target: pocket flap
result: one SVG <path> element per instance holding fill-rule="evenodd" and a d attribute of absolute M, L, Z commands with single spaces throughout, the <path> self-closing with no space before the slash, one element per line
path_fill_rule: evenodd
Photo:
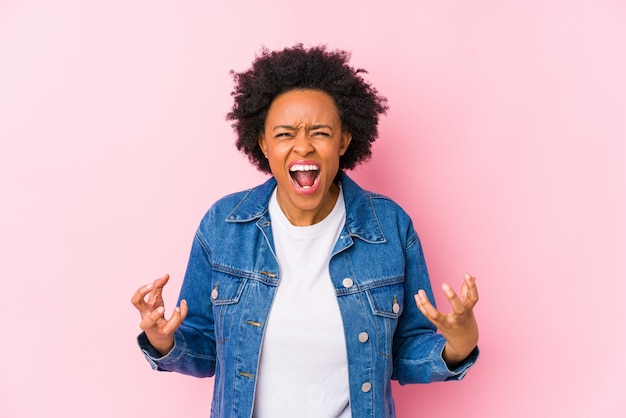
<path fill-rule="evenodd" d="M 371 307 L 374 314 L 391 318 L 397 318 L 403 313 L 404 297 L 404 293 L 403 282 L 390 285 L 383 285 L 366 290 Z"/>
<path fill-rule="evenodd" d="M 221 275 L 222 276 L 219 280 L 215 282 L 215 286 L 211 292 L 211 300 L 214 305 L 224 305 L 237 303 L 243 291 L 246 280 L 238 277 Z"/>

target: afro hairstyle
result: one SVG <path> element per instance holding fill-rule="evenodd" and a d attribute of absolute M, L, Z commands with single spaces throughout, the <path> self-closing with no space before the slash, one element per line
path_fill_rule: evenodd
<path fill-rule="evenodd" d="M 348 64 L 350 53 L 342 50 L 328 51 L 326 46 L 317 46 L 306 49 L 300 44 L 277 51 L 273 51 L 263 48 L 248 70 L 240 73 L 231 70 L 235 85 L 231 95 L 235 98 L 232 110 L 227 114 L 226 119 L 233 122 L 232 126 L 237 135 L 236 145 L 261 172 L 270 173 L 269 164 L 258 144 L 258 138 L 264 131 L 265 120 L 272 101 L 281 94 L 292 90 L 309 89 L 325 92 L 335 101 L 342 124 L 342 129 L 352 134 L 352 140 L 346 152 L 340 159 L 339 169 L 351 169 L 370 158 L 372 144 L 378 136 L 378 122 L 380 114 L 385 114 L 388 108 L 386 98 L 379 95 L 377 90 L 362 78 L 361 74 L 368 72 L 363 69 L 355 69 Z"/>

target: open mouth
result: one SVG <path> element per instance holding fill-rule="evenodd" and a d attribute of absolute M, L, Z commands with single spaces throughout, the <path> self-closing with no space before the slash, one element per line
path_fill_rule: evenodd
<path fill-rule="evenodd" d="M 289 169 L 289 173 L 292 179 L 292 183 L 299 189 L 304 191 L 309 190 L 316 185 L 320 172 L 319 166 L 312 164 L 293 164 Z"/>

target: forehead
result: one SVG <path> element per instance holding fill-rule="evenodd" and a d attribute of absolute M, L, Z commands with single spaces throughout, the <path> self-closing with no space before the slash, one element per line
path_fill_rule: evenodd
<path fill-rule="evenodd" d="M 321 90 L 304 89 L 302 90 L 292 90 L 278 95 L 272 102 L 268 111 L 267 120 L 280 119 L 291 119 L 304 122 L 314 118 L 319 123 L 323 118 L 326 123 L 339 122 L 339 115 L 338 110 L 331 96 Z"/>

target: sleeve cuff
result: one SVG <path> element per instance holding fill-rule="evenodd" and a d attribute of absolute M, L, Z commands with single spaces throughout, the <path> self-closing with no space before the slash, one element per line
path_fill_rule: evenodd
<path fill-rule="evenodd" d="M 476 346 L 468 356 L 453 369 L 450 369 L 443 358 L 443 350 L 445 346 L 445 339 L 444 342 L 441 346 L 437 367 L 440 373 L 444 376 L 446 381 L 463 379 L 469 370 L 477 361 L 480 353 L 478 346 Z"/>
<path fill-rule="evenodd" d="M 139 346 L 146 359 L 150 364 L 153 370 L 164 371 L 169 371 L 166 365 L 175 361 L 181 357 L 184 351 L 184 347 L 185 345 L 184 340 L 178 331 L 176 331 L 174 345 L 170 352 L 165 355 L 162 354 L 152 346 L 144 332 L 138 335 L 137 340 Z"/>

